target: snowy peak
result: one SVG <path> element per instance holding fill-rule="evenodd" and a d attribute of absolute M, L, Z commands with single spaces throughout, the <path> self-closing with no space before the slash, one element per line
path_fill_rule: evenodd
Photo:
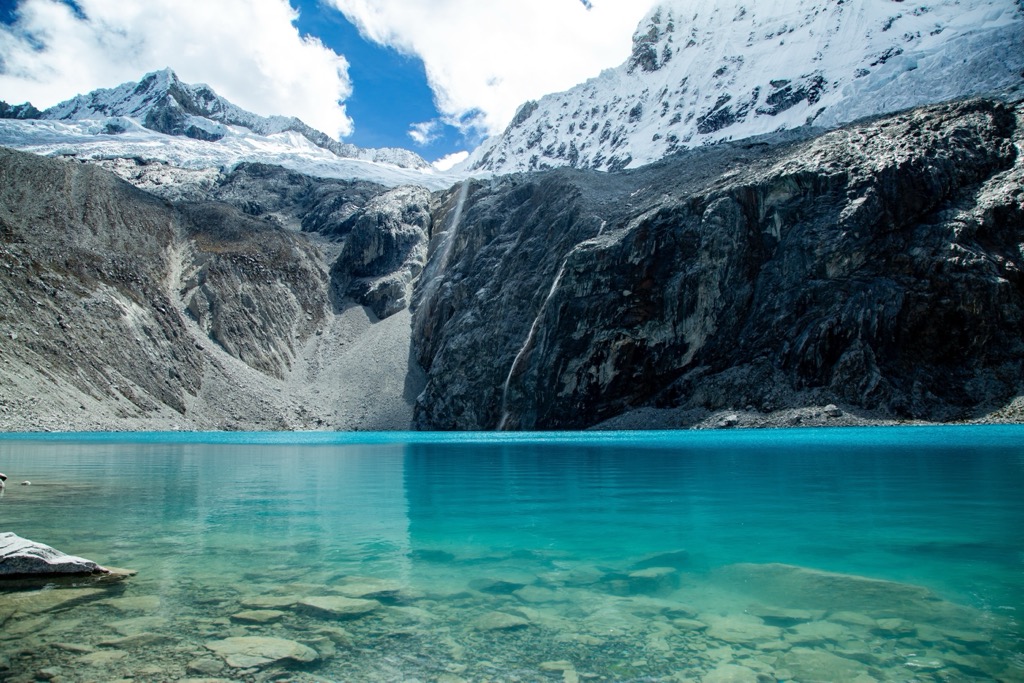
<path fill-rule="evenodd" d="M 642 165 L 682 149 L 812 124 L 828 127 L 863 117 L 1024 84 L 1024 0 L 938 0 L 928 3 L 899 0 L 795 0 L 753 3 L 748 0 L 726 0 L 712 4 L 688 0 L 665 0 L 645 17 L 634 34 L 632 54 L 624 64 L 570 90 L 524 105 L 503 135 L 485 142 L 470 161 L 471 167 L 498 172 L 528 171 L 567 165 L 605 170 Z"/>
<path fill-rule="evenodd" d="M 105 120 L 104 132 L 110 134 L 124 133 L 135 123 L 155 132 L 210 142 L 222 140 L 228 132 L 227 126 L 241 127 L 258 135 L 266 136 L 287 133 L 296 133 L 315 145 L 342 157 L 387 164 L 414 169 L 426 169 L 430 165 L 412 151 L 394 148 L 366 149 L 337 141 L 294 117 L 277 116 L 265 117 L 251 113 L 226 100 L 205 84 L 185 84 L 170 68 L 147 74 L 138 82 L 129 82 L 112 89 L 100 89 L 84 95 L 79 95 L 42 112 L 39 119 L 65 121 Z"/>

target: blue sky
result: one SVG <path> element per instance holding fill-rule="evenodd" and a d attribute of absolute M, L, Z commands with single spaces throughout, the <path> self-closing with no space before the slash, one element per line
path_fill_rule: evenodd
<path fill-rule="evenodd" d="M 0 0 L 0 99 L 45 108 L 78 94 L 139 80 L 145 73 L 170 67 L 187 83 L 206 83 L 230 101 L 260 115 L 293 115 L 332 136 L 364 147 L 393 146 L 409 148 L 431 161 L 473 148 L 487 136 L 500 133 L 523 102 L 569 88 L 627 59 L 633 31 L 654 0 Z"/>
<path fill-rule="evenodd" d="M 451 125 L 440 124 L 435 126 L 435 139 L 426 144 L 418 144 L 409 137 L 410 127 L 418 123 L 437 120 L 442 117 L 434 102 L 434 94 L 428 83 L 423 62 L 418 58 L 364 39 L 342 13 L 325 7 L 317 0 L 290 0 L 300 13 L 297 26 L 301 34 L 318 38 L 325 46 L 348 59 L 352 93 L 345 101 L 348 114 L 354 121 L 354 132 L 345 141 L 364 147 L 410 147 L 430 161 L 458 151 L 474 147 L 481 142 L 479 132 L 471 130 L 463 132 Z"/>

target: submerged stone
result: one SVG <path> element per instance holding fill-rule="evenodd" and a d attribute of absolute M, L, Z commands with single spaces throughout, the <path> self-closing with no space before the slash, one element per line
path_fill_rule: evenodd
<path fill-rule="evenodd" d="M 770 641 L 781 640 L 782 630 L 777 627 L 767 625 L 759 618 L 747 615 L 730 615 L 724 616 L 707 614 L 709 615 L 700 615 L 700 620 L 708 624 L 707 635 L 727 643 L 748 645 Z"/>
<path fill-rule="evenodd" d="M 298 604 L 301 599 L 299 596 L 285 596 L 260 595 L 244 597 L 238 603 L 243 607 L 254 609 L 275 609 L 290 608 Z"/>
<path fill-rule="evenodd" d="M 852 611 L 881 616 L 910 613 L 926 614 L 945 610 L 945 603 L 929 590 L 919 586 L 860 576 L 830 572 L 779 563 L 763 564 L 741 563 L 727 566 L 715 571 L 715 578 L 726 583 L 732 590 L 740 590 L 764 602 L 792 608 L 834 611 Z"/>
<path fill-rule="evenodd" d="M 11 593 L 0 593 L 0 613 L 5 613 L 41 614 L 71 607 L 80 604 L 93 601 L 109 594 L 106 590 L 98 588 L 60 588 L 31 591 L 22 591 Z"/>
<path fill-rule="evenodd" d="M 239 623 L 254 624 L 261 624 L 272 623 L 280 620 L 286 614 L 278 610 L 249 610 L 234 614 L 230 617 L 232 621 Z"/>
<path fill-rule="evenodd" d="M 747 613 L 760 618 L 770 625 L 785 627 L 793 626 L 800 623 L 822 619 L 827 613 L 823 610 L 810 610 L 786 608 L 772 607 L 759 604 L 754 604 L 747 608 Z"/>
<path fill-rule="evenodd" d="M 674 567 L 656 566 L 630 572 L 627 577 L 628 584 L 630 592 L 637 593 L 653 594 L 670 592 L 679 586 L 678 572 Z"/>
<path fill-rule="evenodd" d="M 386 600 L 396 598 L 403 589 L 402 584 L 393 581 L 371 578 L 358 578 L 337 585 L 331 586 L 331 590 L 347 597 L 354 598 Z"/>
<path fill-rule="evenodd" d="M 846 629 L 838 624 L 825 621 L 815 621 L 798 624 L 792 628 L 784 635 L 787 641 L 794 644 L 813 645 L 829 642 L 837 642 L 847 635 Z"/>
<path fill-rule="evenodd" d="M 297 603 L 297 609 L 301 612 L 321 618 L 346 619 L 353 619 L 361 617 L 374 611 L 381 607 L 381 603 L 377 601 L 339 596 L 306 597 Z"/>
<path fill-rule="evenodd" d="M 721 664 L 701 678 L 703 683 L 774 683 L 774 678 L 766 675 L 761 675 L 749 668 L 742 666 L 731 664 Z"/>
<path fill-rule="evenodd" d="M 483 631 L 498 631 L 517 630 L 526 628 L 530 626 L 530 622 L 526 619 L 520 616 L 497 611 L 492 611 L 478 618 L 471 623 L 476 630 Z"/>
<path fill-rule="evenodd" d="M 673 551 L 653 554 L 645 556 L 639 559 L 630 566 L 630 570 L 640 570 L 655 567 L 671 567 L 677 569 L 684 569 L 689 563 L 689 553 L 685 550 L 677 550 Z"/>
<path fill-rule="evenodd" d="M 206 643 L 206 647 L 222 657 L 228 665 L 234 668 L 262 668 L 272 664 L 284 662 L 307 663 L 317 661 L 320 657 L 315 650 L 294 641 L 274 637 L 252 636 L 232 637 Z"/>
<path fill-rule="evenodd" d="M 568 597 L 561 592 L 547 588 L 535 586 L 526 586 L 515 591 L 513 595 L 524 602 L 535 604 L 562 602 L 568 601 Z"/>
<path fill-rule="evenodd" d="M 832 682 L 841 681 L 852 681 L 869 674 L 867 667 L 862 663 L 833 654 L 825 650 L 797 647 L 780 655 L 776 663 L 776 669 L 785 669 L 791 672 L 793 679 L 800 681 Z"/>

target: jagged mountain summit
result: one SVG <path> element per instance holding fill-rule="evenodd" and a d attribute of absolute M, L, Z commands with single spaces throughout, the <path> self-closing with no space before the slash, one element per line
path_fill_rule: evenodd
<path fill-rule="evenodd" d="M 813 124 L 825 128 L 865 117 L 1021 85 L 1024 80 L 1024 0 L 940 0 L 933 2 L 906 2 L 902 0 L 836 0 L 828 3 L 800 0 L 751 3 L 747 0 L 726 0 L 712 4 L 683 0 L 666 0 L 648 14 L 634 34 L 632 54 L 624 64 L 570 90 L 524 104 L 504 133 L 484 143 L 467 163 L 468 168 L 504 173 L 567 166 L 605 170 L 641 166 L 683 149 Z"/>
<path fill-rule="evenodd" d="M 398 148 L 367 149 L 337 141 L 292 116 L 258 116 L 226 100 L 207 85 L 184 84 L 171 69 L 146 74 L 141 80 L 77 96 L 40 112 L 30 105 L 5 106 L 0 112 L 0 145 L 46 155 L 75 156 L 86 159 L 137 158 L 163 162 L 175 167 L 189 169 L 230 167 L 242 162 L 271 163 L 315 176 L 373 180 L 387 185 L 420 184 L 430 187 L 448 187 L 454 180 L 437 173 L 430 164 L 413 152 Z"/>
<path fill-rule="evenodd" d="M 292 132 L 297 133 L 316 145 L 343 157 L 386 163 L 408 168 L 427 168 L 429 164 L 413 152 L 398 148 L 367 149 L 335 141 L 322 132 L 314 129 L 295 117 L 278 116 L 264 117 L 248 112 L 220 96 L 205 84 L 190 85 L 182 82 L 170 68 L 147 74 L 137 83 L 126 83 L 111 89 L 100 89 L 85 95 L 79 95 L 42 112 L 40 119 L 69 121 L 108 119 L 108 132 L 116 134 L 125 123 L 118 120 L 125 117 L 136 120 L 150 130 L 170 135 L 182 135 L 199 140 L 214 141 L 223 139 L 227 133 L 227 126 L 238 126 L 261 135 L 269 135 Z"/>

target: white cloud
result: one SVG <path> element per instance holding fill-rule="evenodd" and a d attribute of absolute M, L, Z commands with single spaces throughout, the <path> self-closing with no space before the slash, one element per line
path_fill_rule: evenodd
<path fill-rule="evenodd" d="M 171 66 L 185 83 L 206 83 L 227 99 L 260 115 L 294 115 L 328 134 L 344 136 L 352 132 L 352 122 L 341 103 L 352 92 L 345 59 L 315 40 L 301 38 L 294 24 L 296 13 L 286 0 L 77 0 L 81 17 L 59 0 L 24 0 L 18 5 L 19 19 L 13 27 L 0 26 L 0 97 L 11 103 L 29 101 L 42 109 L 80 93 L 139 79 L 144 73 Z"/>
<path fill-rule="evenodd" d="M 432 163 L 432 166 L 439 171 L 447 171 L 465 160 L 469 157 L 469 152 L 465 151 L 460 151 L 445 156 Z"/>
<path fill-rule="evenodd" d="M 430 121 L 421 122 L 411 124 L 408 133 L 409 137 L 417 144 L 422 146 L 427 145 L 439 138 L 442 124 L 435 119 Z"/>
<path fill-rule="evenodd" d="M 572 87 L 604 69 L 622 64 L 630 53 L 632 32 L 655 0 L 430 0 L 325 0 L 343 12 L 368 38 L 422 58 L 439 108 L 449 123 L 465 126 L 468 122 L 493 135 L 503 129 L 523 102 Z"/>

